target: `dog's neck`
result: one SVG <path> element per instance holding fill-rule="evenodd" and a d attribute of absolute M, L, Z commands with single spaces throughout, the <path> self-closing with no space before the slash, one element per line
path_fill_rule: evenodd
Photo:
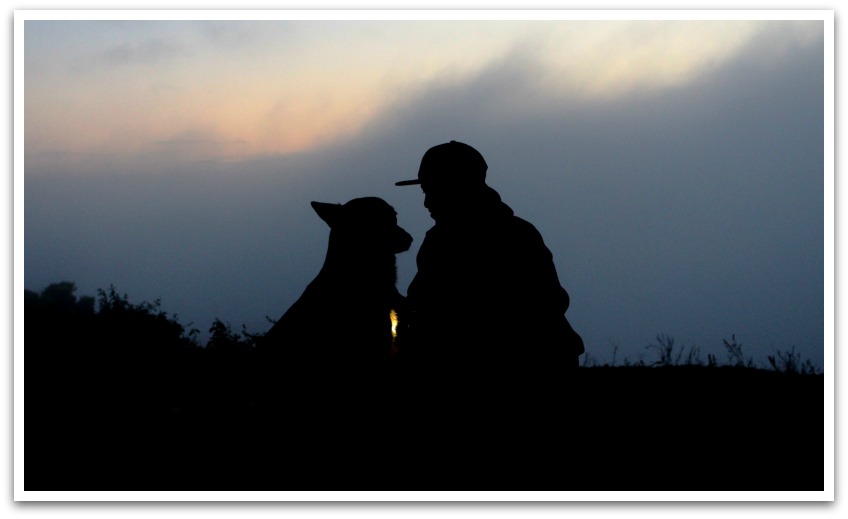
<path fill-rule="evenodd" d="M 322 278 L 343 284 L 359 286 L 363 288 L 371 286 L 383 290 L 396 285 L 397 275 L 396 258 L 394 254 L 378 253 L 367 248 L 359 247 L 349 244 L 335 242 L 331 240 L 323 266 L 319 274 Z"/>

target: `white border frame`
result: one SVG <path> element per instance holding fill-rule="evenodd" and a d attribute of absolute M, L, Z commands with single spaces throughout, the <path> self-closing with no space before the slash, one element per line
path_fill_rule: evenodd
<path fill-rule="evenodd" d="M 619 11 L 585 10 L 576 11 L 552 9 L 534 10 L 305 10 L 211 11 L 193 10 L 156 11 L 138 10 L 20 10 L 14 12 L 14 136 L 23 136 L 24 63 L 23 58 L 24 22 L 31 20 L 94 20 L 117 19 L 148 20 L 442 20 L 608 20 L 621 19 L 644 20 L 820 20 L 824 21 L 825 106 L 824 251 L 825 313 L 824 317 L 825 435 L 825 490 L 821 492 L 475 492 L 108 492 L 38 492 L 23 490 L 23 331 L 23 316 L 21 311 L 14 311 L 14 501 L 60 501 L 64 502 L 95 501 L 328 501 L 332 502 L 415 501 L 463 502 L 544 501 L 685 502 L 700 501 L 742 502 L 763 501 L 833 501 L 835 497 L 834 479 L 835 471 L 834 433 L 835 325 L 835 260 L 834 238 L 835 234 L 834 63 L 834 10 L 741 10 L 737 11 L 689 10 L 623 10 Z M 23 307 L 23 214 L 23 138 L 15 138 L 14 143 L 14 304 L 16 310 Z"/>

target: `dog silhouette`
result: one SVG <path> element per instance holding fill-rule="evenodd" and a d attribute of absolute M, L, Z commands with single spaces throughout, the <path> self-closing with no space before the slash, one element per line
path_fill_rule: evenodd
<path fill-rule="evenodd" d="M 263 340 L 263 348 L 275 350 L 276 356 L 299 365 L 298 370 L 314 364 L 329 367 L 344 367 L 377 365 L 389 359 L 392 345 L 392 322 L 389 313 L 399 311 L 403 300 L 396 287 L 396 254 L 407 251 L 413 238 L 397 224 L 397 214 L 390 204 L 377 197 L 355 198 L 345 204 L 311 203 L 314 210 L 330 227 L 329 245 L 324 263 L 319 273 L 300 297 L 266 334 Z"/>
<path fill-rule="evenodd" d="M 379 421 L 384 419 L 385 399 L 391 395 L 390 371 L 393 336 L 391 311 L 400 314 L 404 299 L 396 288 L 396 255 L 409 249 L 413 238 L 397 224 L 397 214 L 390 204 L 377 197 L 356 198 L 344 204 L 311 202 L 313 209 L 330 227 L 329 245 L 322 268 L 300 297 L 267 332 L 257 346 L 257 403 L 270 421 L 268 435 L 280 431 L 305 450 L 292 456 L 304 456 L 302 467 L 315 465 L 312 453 L 320 451 L 324 460 L 363 451 L 363 444 L 378 442 Z"/>

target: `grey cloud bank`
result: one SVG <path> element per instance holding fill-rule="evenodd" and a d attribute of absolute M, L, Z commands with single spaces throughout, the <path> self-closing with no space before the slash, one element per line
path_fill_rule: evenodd
<path fill-rule="evenodd" d="M 414 256 L 430 223 L 419 188 L 395 188 L 394 181 L 414 177 L 420 157 L 429 146 L 455 138 L 477 147 L 490 163 L 489 182 L 520 215 L 538 226 L 554 256 L 561 280 L 573 298 L 569 318 L 586 341 L 588 354 L 601 361 L 610 360 L 616 344 L 619 358 L 654 360 L 654 354 L 645 348 L 659 332 L 724 359 L 721 340 L 735 334 L 746 353 L 762 363 L 768 354 L 793 347 L 820 366 L 823 360 L 824 267 L 823 43 L 786 50 L 779 60 L 761 61 L 761 46 L 773 44 L 766 38 L 698 80 L 670 90 L 638 92 L 616 100 L 572 102 L 543 97 L 534 82 L 533 67 L 517 60 L 498 63 L 467 83 L 424 89 L 396 104 L 353 139 L 316 152 L 233 163 L 176 163 L 153 156 L 120 172 L 91 163 L 70 165 L 63 171 L 38 171 L 28 165 L 25 177 L 25 286 L 33 291 L 60 280 L 76 281 L 82 295 L 113 284 L 134 301 L 161 299 L 164 309 L 205 332 L 215 317 L 260 332 L 290 306 L 321 267 L 329 231 L 308 206 L 310 201 L 341 202 L 360 196 L 381 196 L 398 209 L 399 221 L 416 239 L 410 252 L 399 256 L 399 289 L 404 292 L 415 271 Z"/>

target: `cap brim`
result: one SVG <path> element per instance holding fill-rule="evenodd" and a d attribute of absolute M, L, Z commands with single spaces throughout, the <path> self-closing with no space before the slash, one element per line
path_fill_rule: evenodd
<path fill-rule="evenodd" d="M 395 185 L 398 186 L 417 185 L 422 183 L 419 179 L 415 179 L 413 180 L 409 180 L 396 182 Z"/>

